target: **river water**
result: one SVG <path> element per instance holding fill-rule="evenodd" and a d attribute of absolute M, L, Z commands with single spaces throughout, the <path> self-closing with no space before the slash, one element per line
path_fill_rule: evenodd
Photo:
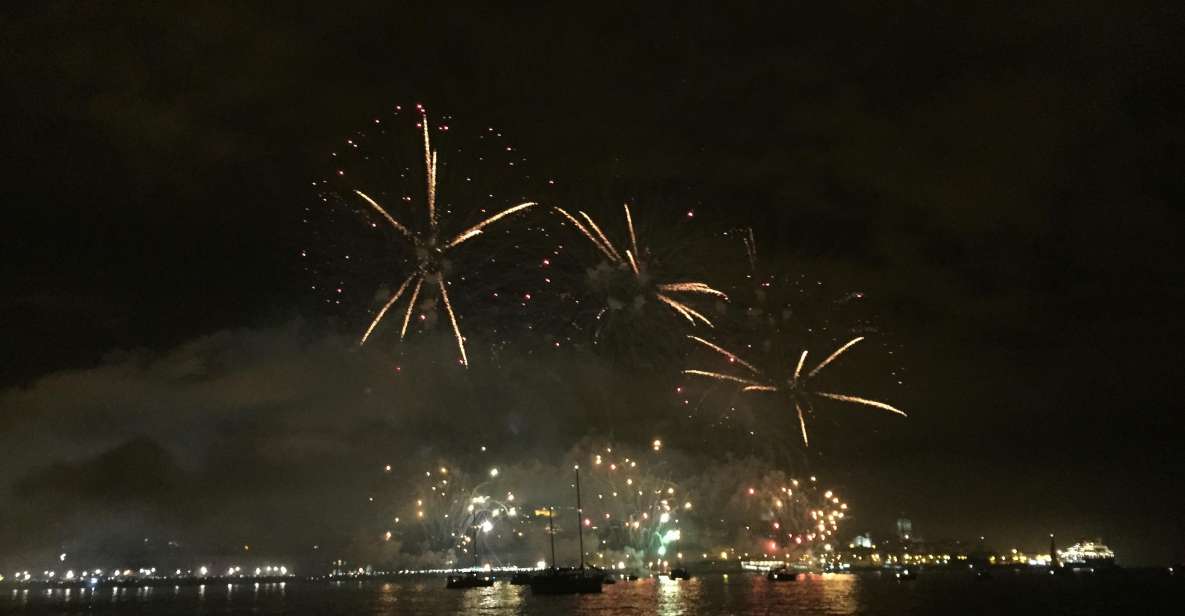
<path fill-rule="evenodd" d="M 489 589 L 444 590 L 443 579 L 423 577 L 391 582 L 290 582 L 283 584 L 245 584 L 142 588 L 58 589 L 4 589 L 0 594 L 0 614 L 245 614 L 260 615 L 387 614 L 594 615 L 603 616 L 654 614 L 665 616 L 747 614 L 856 615 L 1050 614 L 1099 615 L 1185 614 L 1185 583 L 1160 571 L 1147 570 L 1078 577 L 1059 577 L 1005 572 L 985 581 L 957 572 L 928 572 L 912 582 L 900 582 L 880 573 L 809 575 L 796 582 L 773 583 L 760 576 L 744 574 L 714 574 L 683 581 L 648 579 L 606 586 L 603 594 L 579 596 L 535 596 L 526 588 L 499 582 Z"/>

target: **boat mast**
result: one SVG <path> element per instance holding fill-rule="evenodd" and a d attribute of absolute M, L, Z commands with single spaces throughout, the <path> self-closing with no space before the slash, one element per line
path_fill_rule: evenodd
<path fill-rule="evenodd" d="M 549 531 L 551 554 L 551 567 L 553 571 L 556 569 L 555 544 L 554 543 L 554 507 L 549 507 Z"/>
<path fill-rule="evenodd" d="M 575 482 L 577 501 L 578 525 L 578 533 L 580 553 L 580 568 L 582 572 L 585 568 L 582 530 L 583 526 L 583 517 L 581 499 L 579 465 L 575 465 L 575 472 L 576 482 Z"/>

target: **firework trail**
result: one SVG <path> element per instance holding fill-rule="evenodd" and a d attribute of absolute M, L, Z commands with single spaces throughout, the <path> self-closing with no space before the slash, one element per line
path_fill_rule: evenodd
<path fill-rule="evenodd" d="M 464 338 L 450 300 L 444 273 L 447 253 L 484 232 L 487 226 L 505 217 L 537 205 L 530 201 L 520 203 L 495 214 L 454 236 L 441 235 L 437 205 L 437 175 L 438 155 L 431 145 L 429 120 L 426 110 L 419 106 L 422 130 L 428 221 L 427 230 L 416 231 L 396 219 L 372 197 L 357 189 L 352 191 L 386 220 L 389 225 L 413 246 L 415 257 L 415 269 L 378 311 L 361 337 L 359 344 L 364 345 L 390 309 L 399 301 L 409 286 L 413 287 L 400 332 L 400 339 L 404 338 L 419 294 L 425 282 L 438 289 L 458 347 L 461 364 L 469 366 Z"/>
<path fill-rule="evenodd" d="M 629 205 L 625 204 L 624 209 L 630 247 L 620 252 L 593 219 L 586 212 L 578 211 L 579 219 L 558 206 L 553 210 L 565 219 L 603 255 L 611 268 L 628 273 L 633 282 L 640 289 L 639 296 L 650 297 L 666 305 L 694 326 L 701 322 L 709 327 L 713 327 L 713 322 L 675 295 L 707 295 L 727 300 L 726 294 L 702 282 L 690 281 L 655 283 L 644 253 L 639 247 Z"/>
<path fill-rule="evenodd" d="M 749 265 L 751 271 L 756 271 L 757 267 L 757 249 L 755 236 L 752 227 L 747 227 L 742 235 L 742 239 L 745 249 L 746 255 Z"/>
<path fill-rule="evenodd" d="M 697 336 L 688 336 L 691 340 L 726 358 L 730 364 L 736 364 L 748 371 L 744 376 L 696 369 L 685 369 L 684 374 L 739 384 L 744 392 L 782 392 L 788 395 L 795 409 L 804 445 L 810 446 L 805 414 L 813 412 L 812 397 L 820 397 L 867 406 L 904 416 L 906 413 L 885 403 L 851 395 L 821 391 L 814 388 L 812 381 L 825 367 L 832 363 L 864 338 L 857 337 L 842 345 L 813 369 L 803 374 L 807 353 L 805 349 L 800 355 L 791 376 L 783 382 L 770 378 L 752 364 L 718 345 Z"/>

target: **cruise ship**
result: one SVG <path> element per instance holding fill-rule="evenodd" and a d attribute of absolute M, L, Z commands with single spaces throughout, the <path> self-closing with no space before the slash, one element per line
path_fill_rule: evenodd
<path fill-rule="evenodd" d="M 1114 567 L 1115 563 L 1115 553 L 1103 543 L 1096 541 L 1081 541 L 1063 550 L 1058 550 L 1058 559 L 1062 567 L 1069 569 L 1093 569 Z"/>

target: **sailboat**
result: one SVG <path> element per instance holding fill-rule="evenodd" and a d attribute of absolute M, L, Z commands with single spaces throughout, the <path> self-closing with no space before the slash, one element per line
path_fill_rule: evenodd
<path fill-rule="evenodd" d="M 491 575 L 479 575 L 478 542 L 477 530 L 478 526 L 475 524 L 473 528 L 473 560 L 474 562 L 473 571 L 464 574 L 448 576 L 446 583 L 446 588 L 451 589 L 464 589 L 480 587 L 488 587 L 492 586 L 494 581 Z"/>
<path fill-rule="evenodd" d="M 562 570 L 556 567 L 554 537 L 554 508 L 549 509 L 549 533 L 551 544 L 551 564 L 550 568 L 531 577 L 530 586 L 533 593 L 542 594 L 558 594 L 601 593 L 605 573 L 585 567 L 583 543 L 583 516 L 580 487 L 579 466 L 575 467 L 576 479 L 577 523 L 580 553 L 580 569 L 568 569 Z"/>

